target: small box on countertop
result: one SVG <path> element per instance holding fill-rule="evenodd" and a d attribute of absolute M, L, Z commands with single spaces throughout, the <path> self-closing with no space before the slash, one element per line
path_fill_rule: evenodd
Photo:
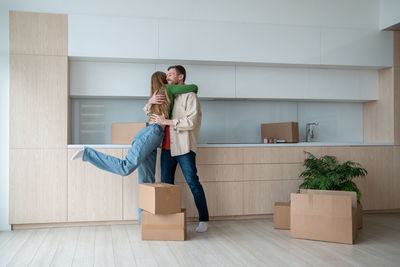
<path fill-rule="evenodd" d="M 144 210 L 153 214 L 165 214 L 176 213 L 181 212 L 181 186 L 173 185 L 165 183 L 143 183 L 138 185 L 139 201 L 139 208 Z"/>
<path fill-rule="evenodd" d="M 282 229 L 289 230 L 290 228 L 290 202 L 276 202 L 274 206 L 274 217 L 273 215 L 274 227 L 276 229 Z"/>
<path fill-rule="evenodd" d="M 261 142 L 264 143 L 264 139 L 273 139 L 280 140 L 282 143 L 283 139 L 286 143 L 295 143 L 299 142 L 299 132 L 298 123 L 296 122 L 285 122 L 281 123 L 265 123 L 261 124 Z"/>
<path fill-rule="evenodd" d="M 130 145 L 132 142 L 137 133 L 142 129 L 146 127 L 146 123 L 144 122 L 139 122 L 133 123 L 113 123 L 112 126 L 112 144 L 123 144 Z"/>
<path fill-rule="evenodd" d="M 141 232 L 142 240 L 148 240 L 171 241 L 184 241 L 186 238 L 186 210 L 182 208 L 181 212 L 170 214 L 152 214 L 146 211 L 142 211 L 141 220 Z"/>

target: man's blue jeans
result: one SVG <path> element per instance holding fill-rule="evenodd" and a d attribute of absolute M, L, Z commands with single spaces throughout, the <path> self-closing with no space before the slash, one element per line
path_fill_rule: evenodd
<path fill-rule="evenodd" d="M 99 152 L 91 148 L 87 147 L 84 148 L 83 161 L 87 161 L 99 168 L 119 175 L 125 176 L 131 174 L 134 170 L 138 168 L 138 183 L 155 183 L 155 171 L 157 148 L 160 144 L 164 135 L 164 130 L 159 124 L 152 124 L 142 129 L 137 135 L 136 135 L 128 152 L 124 160 Z M 141 209 L 138 209 L 138 218 L 140 224 L 141 214 Z"/>
<path fill-rule="evenodd" d="M 196 162 L 195 161 L 196 154 L 192 151 L 186 154 L 173 157 L 171 155 L 170 150 L 162 149 L 161 160 L 161 181 L 165 183 L 174 184 L 175 174 L 177 163 L 179 163 L 186 181 L 190 188 L 193 195 L 196 206 L 198 210 L 199 217 L 199 221 L 208 221 L 209 219 L 208 210 L 205 196 L 203 188 L 199 181 L 199 178 L 197 174 Z"/>

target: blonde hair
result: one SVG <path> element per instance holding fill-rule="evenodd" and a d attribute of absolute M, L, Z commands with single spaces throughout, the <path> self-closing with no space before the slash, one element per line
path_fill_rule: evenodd
<path fill-rule="evenodd" d="M 165 103 L 159 104 L 155 104 L 151 106 L 150 111 L 153 114 L 161 115 L 165 117 L 166 118 L 168 118 L 169 112 L 170 100 L 168 96 L 167 89 L 167 84 L 166 75 L 164 72 L 158 71 L 151 76 L 151 80 L 150 97 L 154 94 L 165 95 L 166 99 Z"/>

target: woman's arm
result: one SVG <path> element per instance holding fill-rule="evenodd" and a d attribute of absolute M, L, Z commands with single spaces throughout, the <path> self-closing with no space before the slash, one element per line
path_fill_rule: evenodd
<path fill-rule="evenodd" d="M 165 102 L 166 101 L 166 97 L 163 95 L 159 95 L 161 94 L 154 93 L 151 97 L 148 102 L 144 108 L 146 115 L 149 115 L 151 106 L 154 104 L 161 104 Z"/>

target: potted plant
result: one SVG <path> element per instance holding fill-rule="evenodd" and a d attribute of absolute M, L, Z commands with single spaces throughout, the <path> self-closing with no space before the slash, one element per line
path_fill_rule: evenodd
<path fill-rule="evenodd" d="M 357 193 L 357 202 L 360 203 L 361 193 L 357 186 L 353 181 L 354 178 L 359 177 L 365 177 L 367 173 L 366 169 L 362 168 L 360 164 L 352 161 L 347 161 L 341 164 L 338 161 L 336 157 L 326 155 L 319 158 L 315 157 L 312 153 L 304 151 L 307 155 L 307 157 L 304 161 L 305 170 L 300 175 L 300 177 L 304 178 L 304 182 L 300 186 L 300 188 L 305 189 L 331 190 L 348 191 L 353 191 Z"/>

